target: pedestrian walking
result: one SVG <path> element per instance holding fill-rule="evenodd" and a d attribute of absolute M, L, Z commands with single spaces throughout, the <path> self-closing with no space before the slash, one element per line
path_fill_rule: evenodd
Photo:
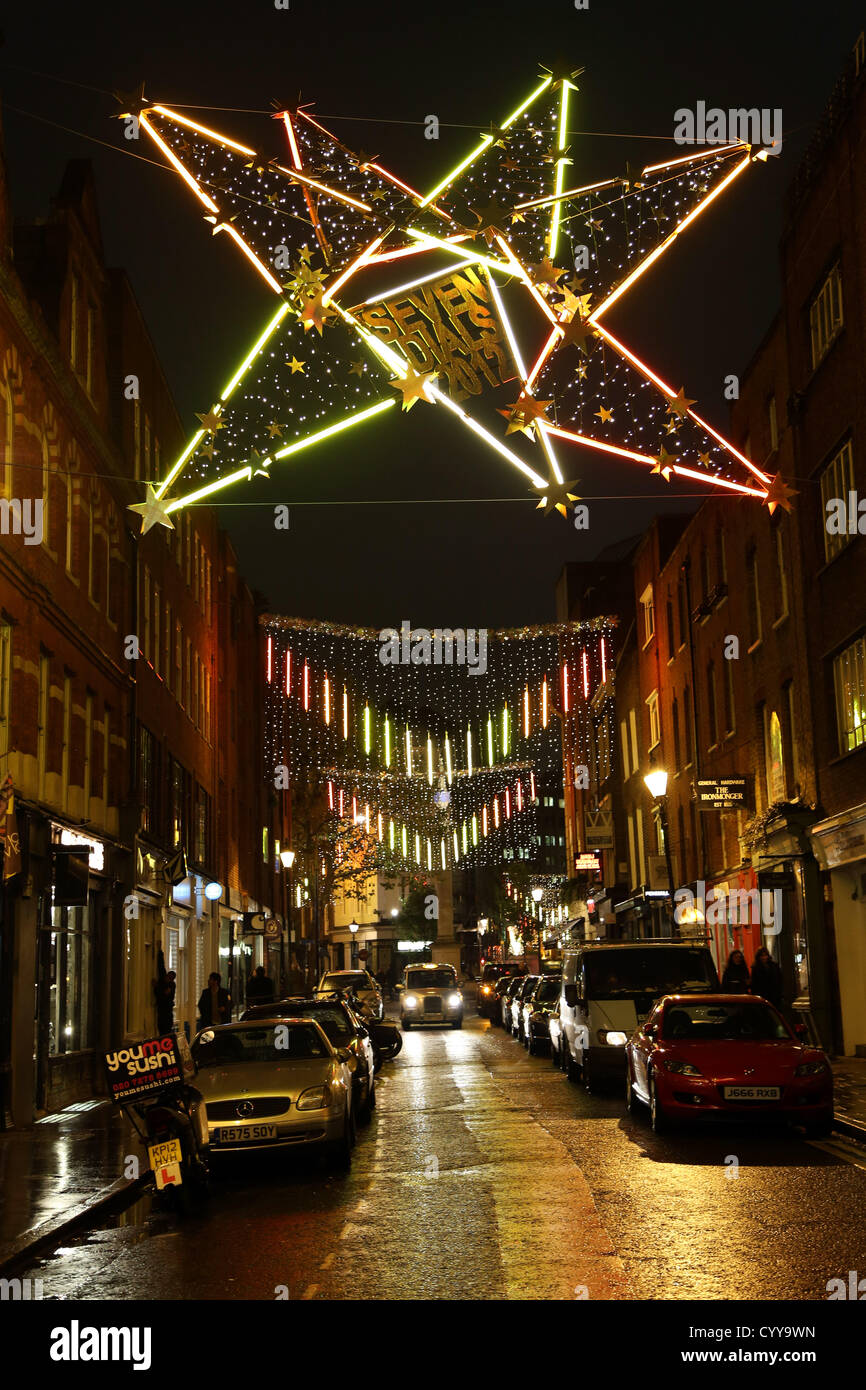
<path fill-rule="evenodd" d="M 247 1004 L 253 1005 L 273 1003 L 274 999 L 274 987 L 270 977 L 266 975 L 264 967 L 258 965 L 248 982 L 246 993 Z"/>
<path fill-rule="evenodd" d="M 723 975 L 721 983 L 721 992 L 738 994 L 750 992 L 750 973 L 743 952 L 738 949 L 733 949 L 730 953 Z"/>
<path fill-rule="evenodd" d="M 772 958 L 769 951 L 765 946 L 757 951 L 753 962 L 751 976 L 751 989 L 753 993 L 766 999 L 778 1008 L 781 1008 L 782 998 L 782 974 L 779 966 Z"/>
<path fill-rule="evenodd" d="M 213 971 L 208 977 L 208 987 L 202 991 L 198 1004 L 198 1008 L 200 1019 L 200 1027 L 231 1022 L 231 996 L 221 985 L 221 974 Z"/>
<path fill-rule="evenodd" d="M 174 1006 L 176 990 L 176 975 L 174 971 L 166 971 L 163 949 L 159 948 L 157 955 L 157 977 L 154 983 L 157 1017 L 157 1031 L 162 1036 L 172 1032 L 174 1027 Z"/>

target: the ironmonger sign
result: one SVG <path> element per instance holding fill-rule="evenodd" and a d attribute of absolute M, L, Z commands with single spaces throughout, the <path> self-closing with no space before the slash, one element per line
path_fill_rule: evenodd
<path fill-rule="evenodd" d="M 748 779 L 744 777 L 732 777 L 712 780 L 699 779 L 696 784 L 698 801 L 700 809 L 735 809 L 746 805 L 748 801 Z"/>

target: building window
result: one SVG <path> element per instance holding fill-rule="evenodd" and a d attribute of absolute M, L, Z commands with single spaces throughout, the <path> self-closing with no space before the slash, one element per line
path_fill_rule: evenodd
<path fill-rule="evenodd" d="M 637 771 L 639 764 L 639 755 L 636 710 L 632 708 L 629 714 L 629 719 L 631 738 L 631 748 L 632 770 Z"/>
<path fill-rule="evenodd" d="M 767 401 L 767 412 L 770 447 L 770 451 L 774 452 L 778 447 L 779 438 L 778 433 L 777 407 L 775 394 L 771 394 Z"/>
<path fill-rule="evenodd" d="M 683 696 L 683 705 L 685 721 L 685 751 L 687 759 L 686 767 L 690 766 L 694 760 L 694 732 L 690 688 L 686 685 Z"/>
<path fill-rule="evenodd" d="M 842 447 L 822 472 L 820 477 L 825 560 L 829 562 L 855 538 L 857 521 L 855 517 L 855 532 L 850 532 L 848 511 L 851 495 L 855 490 L 852 449 L 850 439 Z"/>
<path fill-rule="evenodd" d="M 13 460 L 15 415 L 14 414 L 14 397 L 11 384 L 8 377 L 4 384 L 4 400 L 5 410 L 4 433 L 4 453 L 3 488 L 2 495 L 10 500 L 14 494 L 14 464 Z"/>
<path fill-rule="evenodd" d="M 12 639 L 12 625 L 3 620 L 0 624 L 0 773 L 5 778 L 5 759 L 9 749 L 9 741 L 11 710 Z"/>
<path fill-rule="evenodd" d="M 171 821 L 170 828 L 172 843 L 176 848 L 182 844 L 184 831 L 184 784 L 185 774 L 182 765 L 176 760 L 172 759 L 170 765 Z"/>
<path fill-rule="evenodd" d="M 74 575 L 74 485 L 71 460 L 67 464 L 66 488 L 65 551 L 65 565 L 67 573 Z"/>
<path fill-rule="evenodd" d="M 687 609 L 686 588 L 684 581 L 681 577 L 678 584 L 679 635 L 679 645 L 681 649 L 686 642 L 689 622 Z"/>
<path fill-rule="evenodd" d="M 136 480 L 141 480 L 141 411 L 140 400 L 136 398 L 133 403 L 133 441 L 134 463 L 134 476 Z"/>
<path fill-rule="evenodd" d="M 47 738 L 48 728 L 50 674 L 50 659 L 47 653 L 41 651 L 39 663 L 37 745 L 37 775 L 39 800 L 44 800 L 45 794 Z"/>
<path fill-rule="evenodd" d="M 174 689 L 175 696 L 181 706 L 184 707 L 183 668 L 183 641 L 182 628 L 179 620 L 177 620 L 175 635 L 175 666 Z"/>
<path fill-rule="evenodd" d="M 167 687 L 171 690 L 173 682 L 173 646 L 172 607 L 167 600 L 165 610 L 164 642 L 163 673 Z"/>
<path fill-rule="evenodd" d="M 774 539 L 776 559 L 779 607 L 778 612 L 778 620 L 788 616 L 788 587 L 785 557 L 783 534 L 781 525 L 777 525 L 775 529 L 775 535 Z"/>
<path fill-rule="evenodd" d="M 94 696 L 92 692 L 87 692 L 85 700 L 85 729 L 84 752 L 83 785 L 83 801 L 84 819 L 89 818 L 92 782 L 93 721 Z"/>
<path fill-rule="evenodd" d="M 654 634 L 654 612 L 653 589 L 650 583 L 639 597 L 643 615 L 644 639 L 643 643 L 644 647 L 650 642 Z"/>
<path fill-rule="evenodd" d="M 77 370 L 79 349 L 78 327 L 79 313 L 80 289 L 79 276 L 73 272 L 70 281 L 70 318 L 69 351 L 70 360 L 73 370 Z"/>
<path fill-rule="evenodd" d="M 658 692 L 654 690 L 646 701 L 649 713 L 649 723 L 650 737 L 649 750 L 654 749 L 661 741 Z"/>
<path fill-rule="evenodd" d="M 71 738 L 72 696 L 72 685 L 70 676 L 65 673 L 63 687 L 62 731 L 61 754 L 61 804 L 64 810 L 68 809 L 69 797 Z"/>
<path fill-rule="evenodd" d="M 759 578 L 757 549 L 753 546 L 748 552 L 746 558 L 747 580 L 747 597 L 750 627 L 750 642 L 749 651 L 762 640 L 762 629 Z"/>
<path fill-rule="evenodd" d="M 866 638 L 861 637 L 836 657 L 833 664 L 836 699 L 838 742 L 840 754 L 846 754 L 862 746 L 866 740 Z"/>
<path fill-rule="evenodd" d="M 51 524 L 51 509 L 50 505 L 51 493 L 50 449 L 47 437 L 43 436 L 42 443 L 42 491 L 43 509 L 42 523 L 43 529 L 42 542 L 46 550 L 51 551 L 51 538 L 50 534 Z"/>
<path fill-rule="evenodd" d="M 89 1049 L 93 1044 L 93 1013 L 91 1005 L 92 983 L 92 956 L 90 930 L 90 914 L 88 906 L 58 906 L 51 907 L 50 952 L 48 970 L 49 998 L 48 1051 L 53 1056 Z"/>
<path fill-rule="evenodd" d="M 201 786 L 197 786 L 195 840 L 195 857 L 198 864 L 203 866 L 207 862 L 209 827 L 209 796 Z"/>
<path fill-rule="evenodd" d="M 161 593 L 159 585 L 155 583 L 153 587 L 152 609 L 153 641 L 152 649 L 154 670 L 159 674 L 161 651 Z"/>
<path fill-rule="evenodd" d="M 831 270 L 811 303 L 809 311 L 809 320 L 811 344 L 811 359 L 813 370 L 821 362 L 843 325 L 843 311 L 841 277 L 840 267 L 837 263 Z"/>
<path fill-rule="evenodd" d="M 674 771 L 679 772 L 681 765 L 680 729 L 679 718 L 679 704 L 675 697 L 672 704 L 672 723 L 673 743 Z"/>
<path fill-rule="evenodd" d="M 267 826 L 262 828 L 262 857 L 263 863 L 267 864 L 269 861 L 269 851 L 268 847 L 269 843 L 269 834 Z"/>
<path fill-rule="evenodd" d="M 717 703 L 716 692 L 716 676 L 714 663 L 710 662 L 707 667 L 707 707 L 708 729 L 710 748 L 718 743 Z"/>
<path fill-rule="evenodd" d="M 783 744 L 781 725 L 778 714 L 775 710 L 767 717 L 766 707 L 764 707 L 764 716 L 766 721 L 765 742 L 767 753 L 767 776 L 768 794 L 770 803 L 784 801 L 786 794 L 786 785 Z"/>
<path fill-rule="evenodd" d="M 797 754 L 797 745 L 795 711 L 793 691 L 793 681 L 788 681 L 784 686 L 786 700 L 788 731 L 788 748 L 792 777 L 795 783 L 799 781 L 799 768 Z"/>
<path fill-rule="evenodd" d="M 720 528 L 718 538 L 718 581 L 719 585 L 723 586 L 727 584 L 726 549 L 725 544 L 725 534 L 723 529 Z"/>
<path fill-rule="evenodd" d="M 735 706 L 734 683 L 734 664 L 732 660 L 725 659 L 724 697 L 725 701 L 725 730 L 727 736 L 735 732 Z"/>
<path fill-rule="evenodd" d="M 147 728 L 139 726 L 139 794 L 141 809 L 141 827 L 145 832 L 154 833 L 157 827 L 157 808 L 155 804 L 156 784 L 155 769 L 155 742 L 153 736 Z"/>
<path fill-rule="evenodd" d="M 144 469 L 144 476 L 146 480 L 151 480 L 152 476 L 150 468 L 151 440 L 151 429 L 149 417 L 145 412 L 144 421 L 143 465 Z"/>
<path fill-rule="evenodd" d="M 701 579 L 702 599 L 705 603 L 709 597 L 712 587 L 710 568 L 710 559 L 709 550 L 706 544 L 703 544 L 701 548 Z"/>
<path fill-rule="evenodd" d="M 106 706 L 104 710 L 103 723 L 103 755 L 102 778 L 102 799 L 105 816 L 107 814 L 109 803 L 109 776 L 111 752 L 111 709 Z"/>
<path fill-rule="evenodd" d="M 186 699 L 184 707 L 190 718 L 194 718 L 195 707 L 192 701 L 193 692 L 192 689 L 192 652 L 191 639 L 186 639 L 185 662 L 185 675 L 184 682 Z"/>
<path fill-rule="evenodd" d="M 184 519 L 184 551 L 185 573 L 185 581 L 188 588 L 190 587 L 191 579 L 191 551 L 192 547 L 191 532 L 191 521 L 188 511 Z"/>
<path fill-rule="evenodd" d="M 94 359 L 95 347 L 95 309 L 92 303 L 88 303 L 86 321 L 86 353 L 85 376 L 87 393 L 92 396 L 93 392 Z"/>
<path fill-rule="evenodd" d="M 149 568 L 145 565 L 142 570 L 142 599 L 143 621 L 143 654 L 146 661 L 150 661 L 151 645 L 151 591 Z"/>

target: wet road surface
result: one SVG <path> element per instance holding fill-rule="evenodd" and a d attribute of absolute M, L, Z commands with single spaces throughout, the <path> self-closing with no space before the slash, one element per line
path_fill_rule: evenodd
<path fill-rule="evenodd" d="M 77 1299 L 576 1299 L 827 1299 L 827 1281 L 866 1268 L 866 1149 L 834 1140 L 818 1146 L 787 1130 L 696 1129 L 656 1138 L 644 1116 L 627 1117 L 620 1095 L 590 1096 L 542 1058 L 532 1058 L 500 1029 L 470 1015 L 463 1030 L 427 1029 L 405 1034 L 403 1050 L 379 1075 L 377 1110 L 359 1136 L 350 1174 L 337 1175 L 297 1157 L 237 1158 L 215 1171 L 212 1194 L 204 1211 L 183 1221 L 142 1201 L 110 1225 L 59 1248 L 24 1272 L 43 1281 L 44 1298 Z"/>

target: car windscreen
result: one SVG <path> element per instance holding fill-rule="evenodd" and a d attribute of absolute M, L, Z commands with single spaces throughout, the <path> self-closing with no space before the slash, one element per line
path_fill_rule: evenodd
<path fill-rule="evenodd" d="M 541 1004 L 552 1003 L 560 996 L 560 983 L 558 979 L 544 979 L 534 994 L 534 1003 Z"/>
<path fill-rule="evenodd" d="M 351 988 L 357 990 L 370 990 L 370 982 L 366 974 L 353 972 L 332 973 L 325 976 L 320 987 L 324 991 L 338 991 Z"/>
<path fill-rule="evenodd" d="M 326 1006 L 309 1003 L 302 1004 L 292 1011 L 294 1016 L 310 1018 L 318 1023 L 334 1046 L 342 1045 L 345 1040 L 352 1036 L 353 1031 L 347 1014 L 338 1005 Z"/>
<path fill-rule="evenodd" d="M 328 1057 L 328 1048 L 320 1033 L 314 1026 L 302 1024 L 276 1024 L 265 1027 L 234 1028 L 230 1030 L 209 1029 L 202 1032 L 193 1044 L 192 1053 L 198 1066 L 204 1068 L 215 1065 L 273 1062 Z"/>
<path fill-rule="evenodd" d="M 786 1025 L 767 1005 L 756 1001 L 752 1003 L 676 1003 L 665 1008 L 662 1026 L 662 1035 L 665 1040 L 745 1042 L 790 1040 L 791 1036 Z"/>
<path fill-rule="evenodd" d="M 589 998 L 602 999 L 649 994 L 656 998 L 667 993 L 706 992 L 718 989 L 710 956 L 706 950 L 699 948 L 658 947 L 589 952 L 584 957 Z"/>
<path fill-rule="evenodd" d="M 407 988 L 422 989 L 426 988 L 445 989 L 456 989 L 458 983 L 453 973 L 446 969 L 441 970 L 411 970 L 407 972 L 406 981 Z"/>

